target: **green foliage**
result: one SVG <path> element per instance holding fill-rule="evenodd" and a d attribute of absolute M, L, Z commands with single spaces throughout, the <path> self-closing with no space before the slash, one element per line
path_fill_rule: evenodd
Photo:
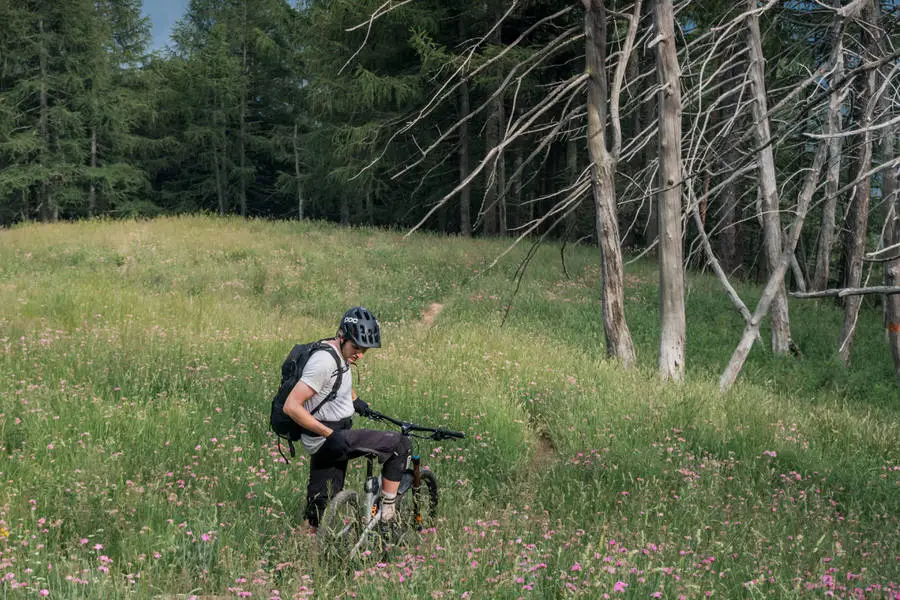
<path fill-rule="evenodd" d="M 44 3 L 3 4 L 0 9 L 4 22 L 11 24 L 0 36 L 0 53 L 6 61 L 0 84 L 4 107 L 0 115 L 0 179 L 4 222 L 38 216 L 47 220 L 93 214 L 98 207 L 101 211 L 114 210 L 116 202 L 142 188 L 146 180 L 141 169 L 128 161 L 128 154 L 137 142 L 131 131 L 140 108 L 130 78 L 123 72 L 138 61 L 147 38 L 147 24 L 140 16 L 140 3 L 133 0 L 105 0 L 101 2 L 75 2 L 64 6 Z M 104 181 L 99 193 L 95 186 L 98 176 Z"/>
<path fill-rule="evenodd" d="M 688 277 L 688 384 L 663 386 L 654 375 L 657 324 L 655 265 L 642 260 L 628 267 L 626 298 L 642 368 L 627 372 L 604 360 L 595 249 L 568 246 L 565 276 L 556 245 L 539 249 L 518 289 L 512 277 L 527 251 L 522 247 L 492 270 L 485 268 L 506 246 L 500 242 L 339 227 L 325 223 L 184 217 L 153 220 L 19 226 L 0 232 L 0 573 L 0 596 L 101 597 L 270 596 L 384 598 L 459 597 L 500 598 L 622 595 L 696 598 L 853 596 L 856 587 L 894 594 L 896 589 L 898 424 L 896 398 L 876 310 L 863 310 L 852 369 L 845 369 L 832 356 L 841 313 L 828 303 L 792 304 L 793 329 L 805 356 L 800 360 L 777 358 L 755 347 L 737 388 L 722 396 L 715 385 L 743 325 L 710 276 Z M 387 414 L 466 430 L 467 440 L 418 447 L 441 486 L 440 520 L 413 545 L 335 572 L 317 564 L 315 542 L 300 525 L 308 459 L 300 453 L 290 466 L 282 463 L 267 425 L 269 399 L 279 381 L 280 362 L 293 343 L 333 334 L 342 309 L 355 303 L 369 306 L 382 320 L 384 348 L 369 352 L 353 373 L 358 393 Z M 358 460 L 349 471 L 350 486 L 362 483 Z M 738 291 L 752 301 L 760 290 L 746 285 Z"/>

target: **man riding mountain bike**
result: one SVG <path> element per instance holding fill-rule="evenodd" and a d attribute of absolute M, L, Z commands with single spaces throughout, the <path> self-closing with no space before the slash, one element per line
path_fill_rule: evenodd
<path fill-rule="evenodd" d="M 411 441 L 398 432 L 351 428 L 354 411 L 364 415 L 369 407 L 354 391 L 350 367 L 362 358 L 368 349 L 381 347 L 380 327 L 374 315 L 364 307 L 353 307 L 344 314 L 335 337 L 324 341 L 332 349 L 324 348 L 312 352 L 303 368 L 302 375 L 285 400 L 283 412 L 305 431 L 299 439 L 311 457 L 305 517 L 313 529 L 317 528 L 329 500 L 343 488 L 349 459 L 375 454 L 382 465 L 382 520 L 388 522 L 393 518 L 396 498 L 402 472 L 407 466 L 411 451 Z M 330 401 L 326 401 L 338 381 L 339 387 Z"/>

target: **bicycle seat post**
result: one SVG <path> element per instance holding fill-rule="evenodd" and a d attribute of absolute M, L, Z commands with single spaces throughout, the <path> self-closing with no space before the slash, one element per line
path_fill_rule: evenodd
<path fill-rule="evenodd" d="M 373 464 L 374 460 L 374 456 L 370 455 L 366 456 L 367 461 L 366 470 L 366 474 L 364 486 L 364 492 L 371 494 L 377 494 L 378 481 L 374 474 L 374 469 Z"/>

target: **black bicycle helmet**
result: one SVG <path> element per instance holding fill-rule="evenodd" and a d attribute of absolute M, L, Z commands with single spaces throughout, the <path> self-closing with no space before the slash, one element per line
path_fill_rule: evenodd
<path fill-rule="evenodd" d="M 373 314 L 363 307 L 353 307 L 346 312 L 341 320 L 339 329 L 345 339 L 349 340 L 355 345 L 360 348 L 381 348 L 380 335 L 380 328 L 376 319 Z"/>

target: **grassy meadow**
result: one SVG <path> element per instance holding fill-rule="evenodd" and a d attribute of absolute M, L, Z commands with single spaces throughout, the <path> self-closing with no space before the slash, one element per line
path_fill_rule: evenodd
<path fill-rule="evenodd" d="M 716 383 L 740 336 L 743 323 L 711 275 L 688 275 L 688 383 L 664 386 L 655 375 L 658 326 L 655 264 L 644 259 L 627 267 L 627 312 L 641 367 L 626 373 L 604 358 L 597 249 L 568 246 L 564 272 L 558 245 L 539 249 L 519 285 L 513 277 L 529 248 L 521 246 L 488 271 L 506 243 L 342 227 L 328 224 L 183 217 L 157 220 L 22 226 L 0 232 L 0 598 L 510 598 L 900 598 L 900 400 L 875 303 L 868 303 L 857 334 L 852 368 L 844 369 L 835 356 L 842 313 L 829 301 L 791 302 L 792 330 L 803 357 L 782 360 L 757 344 L 734 390 L 719 395 Z M 467 440 L 418 446 L 441 485 L 440 523 L 411 546 L 340 570 L 318 565 L 314 538 L 301 525 L 307 470 L 305 456 L 284 464 L 268 429 L 269 402 L 279 382 L 281 362 L 294 343 L 331 336 L 344 309 L 357 303 L 369 307 L 381 320 L 384 348 L 368 353 L 355 372 L 358 393 L 376 409 L 409 420 L 464 430 Z M 761 290 L 746 284 L 738 289 L 751 308 Z M 348 476 L 351 486 L 361 483 L 363 460 Z"/>

